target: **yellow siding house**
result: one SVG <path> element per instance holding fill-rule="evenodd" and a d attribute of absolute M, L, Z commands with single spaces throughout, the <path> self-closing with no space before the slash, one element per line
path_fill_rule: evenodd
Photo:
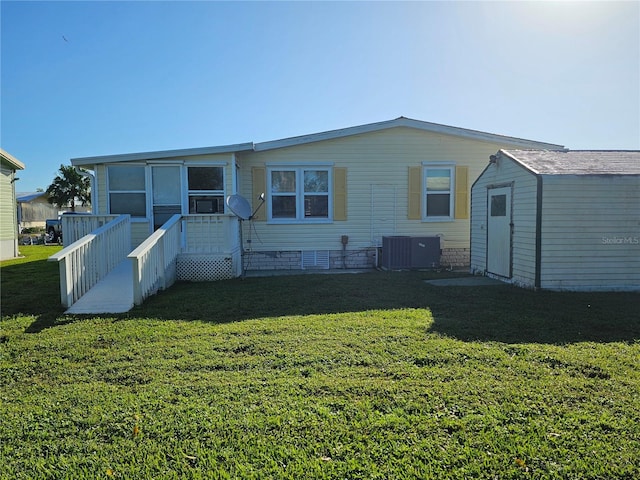
<path fill-rule="evenodd" d="M 239 231 L 232 233 L 242 239 L 242 270 L 371 268 L 382 265 L 384 238 L 439 238 L 441 253 L 437 263 L 444 266 L 468 266 L 470 262 L 470 187 L 485 166 L 490 155 L 503 148 L 558 150 L 563 146 L 430 123 L 401 117 L 393 120 L 268 142 L 72 159 L 72 164 L 92 171 L 94 176 L 94 213 L 98 215 L 131 214 L 132 246 L 138 245 L 173 215 L 181 215 L 192 223 L 215 215 L 219 222 L 233 215 L 225 201 L 231 194 L 245 198 L 255 213 L 250 220 L 239 222 Z M 208 219 L 183 242 L 190 252 L 210 252 L 218 241 L 230 242 L 228 235 L 216 235 Z"/>

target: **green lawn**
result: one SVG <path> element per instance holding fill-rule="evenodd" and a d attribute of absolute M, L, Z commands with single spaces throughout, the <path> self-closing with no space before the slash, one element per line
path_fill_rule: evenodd
<path fill-rule="evenodd" d="M 22 247 L 25 259 L 2 263 L 2 319 L 0 337 L 0 478 L 15 479 L 150 479 L 285 478 L 376 479 L 482 478 L 640 479 L 640 296 L 636 294 L 578 294 L 533 292 L 510 287 L 433 287 L 422 280 L 446 274 L 415 272 L 249 278 L 215 283 L 179 284 L 123 316 L 65 316 L 60 308 L 56 265 L 43 261 L 56 247 Z"/>

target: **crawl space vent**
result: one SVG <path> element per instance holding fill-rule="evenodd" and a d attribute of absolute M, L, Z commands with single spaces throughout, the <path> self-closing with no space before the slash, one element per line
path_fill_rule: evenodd
<path fill-rule="evenodd" d="M 315 250 L 311 251 L 301 251 L 302 263 L 302 269 L 310 269 L 314 268 L 319 269 L 329 269 L 329 251 L 325 250 Z"/>

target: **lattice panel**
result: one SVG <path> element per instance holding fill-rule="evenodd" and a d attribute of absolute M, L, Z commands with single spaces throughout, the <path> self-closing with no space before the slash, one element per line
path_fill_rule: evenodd
<path fill-rule="evenodd" d="M 180 255 L 177 260 L 177 279 L 183 281 L 213 281 L 233 278 L 233 265 L 232 258 L 228 256 Z"/>

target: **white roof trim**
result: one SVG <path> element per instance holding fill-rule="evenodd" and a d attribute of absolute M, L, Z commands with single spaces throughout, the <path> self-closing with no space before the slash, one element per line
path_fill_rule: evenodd
<path fill-rule="evenodd" d="M 25 169 L 25 164 L 24 164 L 3 149 L 0 148 L 0 157 L 5 161 L 10 164 L 13 168 L 17 170 L 21 170 Z"/>
<path fill-rule="evenodd" d="M 528 149 L 548 149 L 552 150 L 565 148 L 564 146 L 495 134 L 415 120 L 403 117 L 397 119 L 341 129 L 265 142 L 255 143 L 254 151 L 261 151 L 287 147 L 328 140 L 399 127 L 406 127 L 416 129 L 488 142 L 513 145 Z"/>
<path fill-rule="evenodd" d="M 243 144 L 183 149 L 159 151 L 134 153 L 112 155 L 88 157 L 71 158 L 71 164 L 77 166 L 123 162 L 151 160 L 211 154 L 232 153 L 242 151 L 248 151 L 253 150 L 253 143 L 243 143 Z"/>
<path fill-rule="evenodd" d="M 258 143 L 246 143 L 221 146 L 135 153 L 102 156 L 71 158 L 71 164 L 77 166 L 84 166 L 107 163 L 154 160 L 199 155 L 242 152 L 247 151 L 264 151 L 335 139 L 400 127 L 405 127 L 480 141 L 502 144 L 507 145 L 511 148 L 556 150 L 563 149 L 563 145 L 541 142 L 450 126 L 416 120 L 404 117 L 400 117 L 393 120 L 374 123 L 317 133 Z"/>

